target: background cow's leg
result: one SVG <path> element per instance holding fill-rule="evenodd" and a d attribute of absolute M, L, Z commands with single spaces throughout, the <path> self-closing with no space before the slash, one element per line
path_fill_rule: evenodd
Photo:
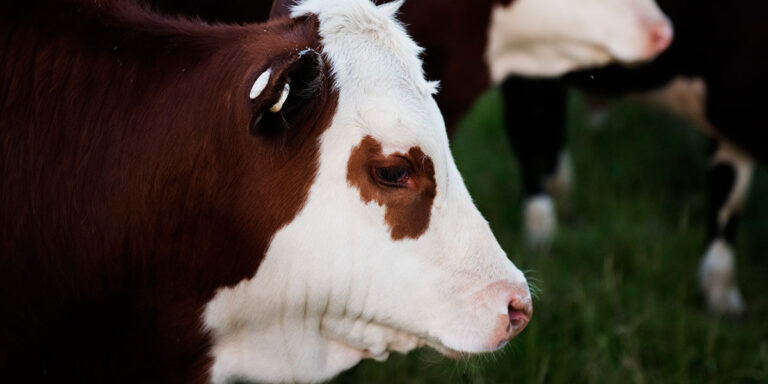
<path fill-rule="evenodd" d="M 748 193 L 753 171 L 753 161 L 730 144 L 720 141 L 712 156 L 712 162 L 708 173 L 709 205 L 709 244 L 700 266 L 700 284 L 706 296 L 710 310 L 719 314 L 738 314 L 744 311 L 744 303 L 736 282 L 734 243 L 739 216 Z"/>
<path fill-rule="evenodd" d="M 566 106 L 566 88 L 559 80 L 524 79 L 516 77 L 509 77 L 502 83 L 502 88 L 508 137 L 520 165 L 525 199 L 524 220 L 527 238 L 534 245 L 546 244 L 550 241 L 556 228 L 556 213 L 553 198 L 565 202 L 570 192 L 572 181 L 570 159 L 565 148 Z"/>

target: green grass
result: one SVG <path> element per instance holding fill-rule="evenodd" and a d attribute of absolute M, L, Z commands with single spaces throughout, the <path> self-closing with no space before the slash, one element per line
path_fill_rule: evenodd
<path fill-rule="evenodd" d="M 569 136 L 576 177 L 571 210 L 549 251 L 535 251 L 525 248 L 521 224 L 521 192 L 517 167 L 504 134 L 498 92 L 486 93 L 462 123 L 452 143 L 456 161 L 477 204 L 510 257 L 542 291 L 534 304 L 534 317 L 528 328 L 501 353 L 458 362 L 442 358 L 432 350 L 418 350 L 406 356 L 394 354 L 385 362 L 365 361 L 336 379 L 335 383 L 680 383 L 768 383 L 768 257 L 768 201 L 768 172 L 758 169 L 737 243 L 739 279 L 749 309 L 741 319 L 715 318 L 705 311 L 694 274 L 705 247 L 705 180 L 707 139 L 684 123 L 660 112 L 625 102 L 614 105 L 598 130 L 587 127 L 584 101 L 574 94 L 569 103 Z"/>

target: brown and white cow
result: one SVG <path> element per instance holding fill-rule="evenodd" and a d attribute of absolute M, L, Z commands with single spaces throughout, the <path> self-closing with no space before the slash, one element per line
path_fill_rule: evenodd
<path fill-rule="evenodd" d="M 5 305 L 0 321 L 0 381 L 161 382 L 322 381 L 368 357 L 385 358 L 389 352 L 429 345 L 448 355 L 494 351 L 523 329 L 531 317 L 531 299 L 524 275 L 510 262 L 472 202 L 452 158 L 443 121 L 433 97 L 435 86 L 424 79 L 418 48 L 394 17 L 399 4 L 376 6 L 368 0 L 304 0 L 289 8 L 277 3 L 272 21 L 242 26 L 209 24 L 157 15 L 127 0 L 11 0 L 0 5 L 0 230 L 0 297 Z"/>

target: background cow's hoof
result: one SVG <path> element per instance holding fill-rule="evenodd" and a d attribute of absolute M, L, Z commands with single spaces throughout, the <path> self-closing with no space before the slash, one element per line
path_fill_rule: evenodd
<path fill-rule="evenodd" d="M 552 198 L 544 194 L 531 197 L 526 201 L 524 211 L 524 222 L 528 244 L 535 247 L 546 246 L 550 244 L 554 235 L 556 229 L 557 223 L 555 208 Z"/>
<path fill-rule="evenodd" d="M 702 261 L 700 269 L 700 282 L 702 290 L 706 296 L 710 311 L 718 315 L 739 315 L 743 313 L 745 309 L 745 305 L 739 290 L 735 283 L 734 262 L 735 257 L 734 252 L 730 245 L 725 241 L 720 238 L 712 242 Z"/>
<path fill-rule="evenodd" d="M 709 309 L 714 315 L 738 316 L 744 313 L 746 308 L 740 292 L 737 287 L 732 287 L 726 291 L 716 294 L 714 294 L 707 292 L 708 297 Z"/>

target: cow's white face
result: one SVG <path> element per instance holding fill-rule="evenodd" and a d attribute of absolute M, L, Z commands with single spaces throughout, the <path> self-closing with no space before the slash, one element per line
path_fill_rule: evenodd
<path fill-rule="evenodd" d="M 557 76 L 573 70 L 604 65 L 612 62 L 633 63 L 651 60 L 670 44 L 672 37 L 672 25 L 653 0 L 515 0 L 506 7 L 498 6 L 493 10 L 487 52 L 487 58 L 493 80 L 500 81 L 510 74 L 533 76 Z"/>
<path fill-rule="evenodd" d="M 506 256 L 473 203 L 451 156 L 444 124 L 433 97 L 434 85 L 424 80 L 418 48 L 393 17 L 399 3 L 375 7 L 369 0 L 308 0 L 293 8 L 293 15 L 314 14 L 319 18 L 324 53 L 330 61 L 338 89 L 338 108 L 330 127 L 321 135 L 319 169 L 305 205 L 295 219 L 275 234 L 256 276 L 232 288 L 220 290 L 206 308 L 204 320 L 214 340 L 212 378 L 218 383 L 237 376 L 262 381 L 322 381 L 357 363 L 362 358 L 385 359 L 391 350 L 403 352 L 428 344 L 447 354 L 494 351 L 525 327 L 531 315 L 531 300 L 525 277 Z"/>

